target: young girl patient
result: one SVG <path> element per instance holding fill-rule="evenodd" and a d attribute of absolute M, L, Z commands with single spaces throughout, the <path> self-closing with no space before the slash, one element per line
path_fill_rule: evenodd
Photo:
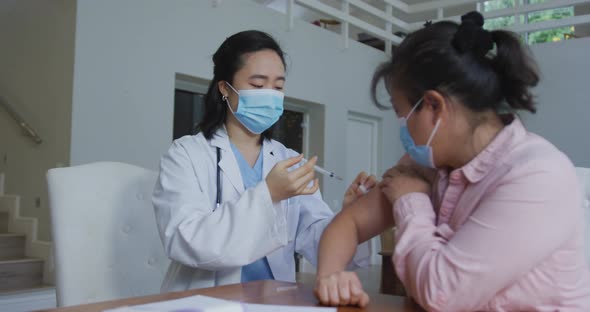
<path fill-rule="evenodd" d="M 490 32 L 483 29 L 483 17 L 475 11 L 462 16 L 462 23 L 438 22 L 410 34 L 396 49 L 392 59 L 377 70 L 373 83 L 373 93 L 378 80 L 384 78 L 391 97 L 391 102 L 400 123 L 400 137 L 407 154 L 397 165 L 385 173 L 380 184 L 339 214 L 326 229 L 320 242 L 316 295 L 322 304 L 367 306 L 369 298 L 355 274 L 343 270 L 354 253 L 356 245 L 396 225 L 393 265 L 408 294 L 427 311 L 590 311 L 590 277 L 584 250 L 584 220 L 579 187 L 574 167 L 566 155 L 540 136 L 528 132 L 516 114 L 519 109 L 535 113 L 535 103 L 530 88 L 537 85 L 539 77 L 534 61 L 515 33 L 499 30 Z"/>

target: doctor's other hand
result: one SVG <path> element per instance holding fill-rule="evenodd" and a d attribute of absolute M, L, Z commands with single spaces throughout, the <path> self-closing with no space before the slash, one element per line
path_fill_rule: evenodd
<path fill-rule="evenodd" d="M 317 278 L 314 293 L 322 305 L 341 306 L 350 305 L 364 307 L 368 305 L 369 301 L 369 295 L 362 289 L 362 285 L 356 273 L 343 271 L 344 272 L 337 272 Z"/>
<path fill-rule="evenodd" d="M 378 182 L 376 177 L 372 175 L 369 176 L 366 172 L 363 171 L 357 175 L 357 176 L 347 189 L 344 195 L 343 204 L 343 208 L 347 207 L 360 197 L 364 195 L 369 191 L 376 186 Z"/>
<path fill-rule="evenodd" d="M 314 157 L 303 165 L 296 169 L 290 171 L 288 169 L 301 162 L 303 155 L 299 155 L 279 162 L 275 165 L 266 177 L 266 182 L 273 202 L 277 202 L 298 195 L 306 195 L 315 193 L 319 188 L 319 183 L 318 179 L 314 179 L 315 176 L 314 167 L 317 161 L 317 157 Z M 313 179 L 313 185 L 309 186 L 309 184 Z"/>

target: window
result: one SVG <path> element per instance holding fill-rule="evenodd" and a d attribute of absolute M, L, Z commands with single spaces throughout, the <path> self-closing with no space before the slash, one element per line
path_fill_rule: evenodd
<path fill-rule="evenodd" d="M 566 34 L 574 34 L 574 29 L 573 25 L 568 27 L 564 27 L 540 31 L 528 33 L 528 43 L 531 44 L 547 42 L 564 40 Z M 534 12 L 528 13 L 528 23 L 535 23 L 550 20 L 555 20 L 574 16 L 574 7 L 566 7 L 564 8 L 559 8 L 548 10 Z M 544 2 L 537 0 L 529 0 L 532 2 Z"/>
<path fill-rule="evenodd" d="M 173 135 L 173 141 L 183 136 L 188 135 L 196 134 L 198 122 L 202 119 L 204 99 L 204 94 L 179 89 L 175 89 L 174 106 Z"/>
<path fill-rule="evenodd" d="M 558 8 L 532 12 L 519 15 L 519 22 L 530 24 L 546 21 L 560 19 L 574 16 L 574 8 L 572 6 L 568 7 Z M 573 34 L 574 30 L 573 26 L 564 27 L 527 33 L 524 37 L 528 44 L 532 44 L 564 40 L 567 35 Z M 484 12 L 510 8 L 514 7 L 517 1 L 519 5 L 536 4 L 546 2 L 547 0 L 492 0 L 490 1 L 485 1 L 483 8 Z M 504 28 L 515 24 L 515 16 L 505 16 L 486 20 L 484 27 L 490 30 Z"/>
<path fill-rule="evenodd" d="M 299 153 L 303 153 L 303 143 L 304 137 L 303 133 L 304 117 L 304 113 L 285 109 L 283 114 L 277 123 L 274 125 L 273 138 L 274 139 L 282 143 L 287 147 L 292 149 Z"/>

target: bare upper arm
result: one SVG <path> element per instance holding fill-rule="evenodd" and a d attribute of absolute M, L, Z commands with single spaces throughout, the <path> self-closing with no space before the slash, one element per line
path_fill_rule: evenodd
<path fill-rule="evenodd" d="M 352 220 L 357 230 L 359 243 L 366 241 L 394 225 L 394 222 L 391 203 L 388 200 L 382 193 L 379 187 L 375 187 L 364 196 L 360 198 L 341 211 L 336 218 L 343 218 Z"/>

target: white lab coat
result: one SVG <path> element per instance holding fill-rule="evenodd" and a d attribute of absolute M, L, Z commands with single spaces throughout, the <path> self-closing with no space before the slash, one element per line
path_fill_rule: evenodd
<path fill-rule="evenodd" d="M 161 161 L 160 174 L 154 190 L 153 200 L 158 228 L 166 253 L 172 260 L 162 285 L 163 292 L 216 286 L 241 282 L 241 267 L 266 256 L 275 280 L 295 282 L 295 268 L 294 253 L 298 252 L 316 266 L 320 236 L 333 216 L 333 212 L 322 199 L 319 191 L 312 195 L 298 196 L 273 204 L 265 179 L 268 174 L 277 162 L 298 155 L 275 140 L 266 140 L 262 146 L 263 168 L 263 180 L 254 187 L 244 191 L 240 169 L 232 151 L 226 130 L 222 126 L 209 142 L 201 134 L 183 137 L 175 141 Z M 222 204 L 216 210 L 216 147 L 221 148 L 221 160 L 219 165 L 221 170 Z M 364 243 L 353 260 L 353 266 L 364 266 L 368 264 L 369 256 L 368 247 Z"/>

